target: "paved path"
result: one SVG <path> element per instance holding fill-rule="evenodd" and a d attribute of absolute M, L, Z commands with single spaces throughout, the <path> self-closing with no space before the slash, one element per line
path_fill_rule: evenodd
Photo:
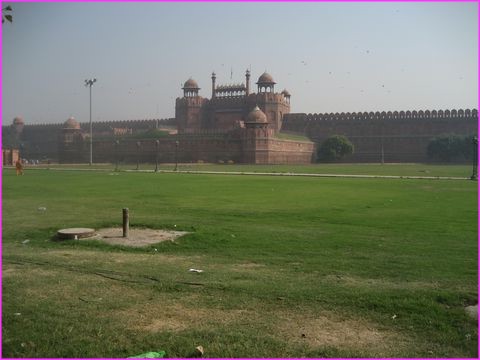
<path fill-rule="evenodd" d="M 329 177 L 352 178 L 374 178 L 397 179 L 415 179 L 438 180 L 471 180 L 467 177 L 445 177 L 423 176 L 407 176 L 385 175 L 371 175 L 349 174 L 323 174 L 301 173 L 283 173 L 249 172 L 225 172 L 203 171 L 195 171 L 183 170 L 181 171 L 176 171 L 177 173 L 200 174 L 209 174 L 232 175 L 250 175 L 273 176 L 291 176 L 314 177 Z M 172 170 L 162 170 L 158 172 L 169 173 L 176 173 Z M 124 170 L 130 172 L 135 172 L 138 170 Z"/>
<path fill-rule="evenodd" d="M 368 178 L 372 179 L 376 178 L 383 179 L 413 179 L 436 180 L 471 180 L 470 177 L 459 177 L 437 176 L 426 176 L 404 175 L 379 175 L 345 174 L 326 174 L 304 173 L 298 173 L 260 172 L 237 172 L 233 171 L 229 172 L 225 171 L 210 171 L 188 170 L 180 170 L 176 171 L 172 170 L 158 170 L 158 173 L 172 173 L 195 174 L 231 175 L 264 176 L 289 176 L 312 177 L 326 177 L 349 178 Z M 113 169 L 91 168 L 58 168 L 54 167 L 50 168 L 40 167 L 28 167 L 27 170 L 39 170 L 62 171 L 96 171 L 116 173 Z M 133 170 L 123 169 L 118 172 L 127 172 L 154 173 L 154 170 Z M 14 167 L 8 166 L 3 167 L 9 169 L 14 169 Z"/>

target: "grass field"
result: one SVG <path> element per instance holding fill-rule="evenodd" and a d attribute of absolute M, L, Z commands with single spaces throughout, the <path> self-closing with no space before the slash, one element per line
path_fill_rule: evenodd
<path fill-rule="evenodd" d="M 126 357 L 153 350 L 166 350 L 169 357 L 187 357 L 198 344 L 205 348 L 205 357 L 477 357 L 477 322 L 466 315 L 463 307 L 477 303 L 477 182 L 465 180 L 361 179 L 253 176 L 231 176 L 131 172 L 27 170 L 26 175 L 17 178 L 12 170 L 3 170 L 3 231 L 2 254 L 3 278 L 2 336 L 3 357 Z M 67 227 L 104 227 L 121 224 L 121 208 L 130 208 L 131 226 L 183 230 L 192 232 L 174 242 L 157 244 L 141 249 L 110 246 L 93 241 L 52 242 L 56 230 Z M 459 168 L 446 166 L 427 171 L 458 176 Z M 188 272 L 189 267 L 205 270 L 202 274 Z M 406 165 L 402 173 L 419 171 Z M 370 172 L 359 165 L 355 171 Z"/>

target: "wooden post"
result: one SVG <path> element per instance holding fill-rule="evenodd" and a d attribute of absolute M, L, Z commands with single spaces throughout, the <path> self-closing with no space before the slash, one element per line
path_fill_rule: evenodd
<path fill-rule="evenodd" d="M 128 238 L 129 228 L 129 209 L 127 208 L 123 208 L 123 236 L 124 238 Z"/>

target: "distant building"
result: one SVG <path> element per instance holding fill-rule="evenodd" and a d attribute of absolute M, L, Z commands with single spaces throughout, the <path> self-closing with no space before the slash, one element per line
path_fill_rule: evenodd
<path fill-rule="evenodd" d="M 315 160 L 315 146 L 331 135 L 346 135 L 355 146 L 355 153 L 345 160 L 352 162 L 424 162 L 428 160 L 426 148 L 434 136 L 451 133 L 468 136 L 477 134 L 478 110 L 415 111 L 319 114 L 290 113 L 291 94 L 286 90 L 275 92 L 276 83 L 271 75 L 265 72 L 256 80 L 257 91 L 253 92 L 250 83 L 250 73 L 247 69 L 243 84 L 217 85 L 215 72 L 211 77 L 211 98 L 205 98 L 199 95 L 200 88 L 197 82 L 190 78 L 182 85 L 183 96 L 175 100 L 175 118 L 163 119 L 93 122 L 93 162 L 113 162 L 117 160 L 125 162 L 175 162 L 210 162 L 264 164 L 305 164 Z M 3 149 L 19 149 L 21 158 L 58 161 L 62 163 L 88 162 L 90 135 L 88 123 L 79 123 L 72 117 L 62 124 L 26 125 L 21 117 L 16 117 L 11 125 L 3 127 Z"/>
<path fill-rule="evenodd" d="M 187 138 L 191 154 L 190 161 L 230 160 L 243 163 L 266 164 L 311 163 L 315 145 L 309 141 L 295 141 L 282 139 L 275 137 L 280 131 L 284 115 L 290 112 L 290 94 L 285 90 L 279 93 L 275 92 L 275 82 L 270 74 L 264 72 L 257 81 L 257 93 L 251 92 L 250 83 L 250 73 L 247 69 L 244 84 L 216 85 L 216 74 L 212 73 L 212 84 L 211 99 L 204 98 L 199 95 L 199 87 L 196 81 L 190 78 L 185 83 L 183 87 L 183 97 L 176 99 L 175 116 L 178 129 L 178 135 Z M 214 134 L 217 142 L 221 148 L 216 149 L 209 141 Z M 196 143 L 188 135 L 199 135 L 201 139 Z M 222 159 L 221 151 L 229 155 Z M 222 142 L 217 140 L 223 136 Z M 202 154 L 202 156 L 196 156 L 192 154 Z"/>
<path fill-rule="evenodd" d="M 251 92 L 250 83 L 250 73 L 247 69 L 245 76 L 245 84 L 224 85 L 216 86 L 216 75 L 212 72 L 212 94 L 211 99 L 204 98 L 198 95 L 199 88 L 197 82 L 192 79 L 186 81 L 183 88 L 184 96 L 176 99 L 176 118 L 179 133 L 194 133 L 208 128 L 220 132 L 226 132 L 243 127 L 244 120 L 251 110 L 258 106 L 267 117 L 268 128 L 277 134 L 281 128 L 283 115 L 290 112 L 290 94 L 285 90 L 279 93 L 275 92 L 275 82 L 270 74 L 264 72 L 257 81 L 257 93 Z"/>

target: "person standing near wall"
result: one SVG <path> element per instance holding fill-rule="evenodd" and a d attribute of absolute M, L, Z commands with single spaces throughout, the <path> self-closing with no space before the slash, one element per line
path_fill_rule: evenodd
<path fill-rule="evenodd" d="M 19 175 L 23 175 L 23 164 L 21 159 L 20 158 L 16 161 L 15 165 L 16 169 L 16 173 L 17 177 Z"/>

